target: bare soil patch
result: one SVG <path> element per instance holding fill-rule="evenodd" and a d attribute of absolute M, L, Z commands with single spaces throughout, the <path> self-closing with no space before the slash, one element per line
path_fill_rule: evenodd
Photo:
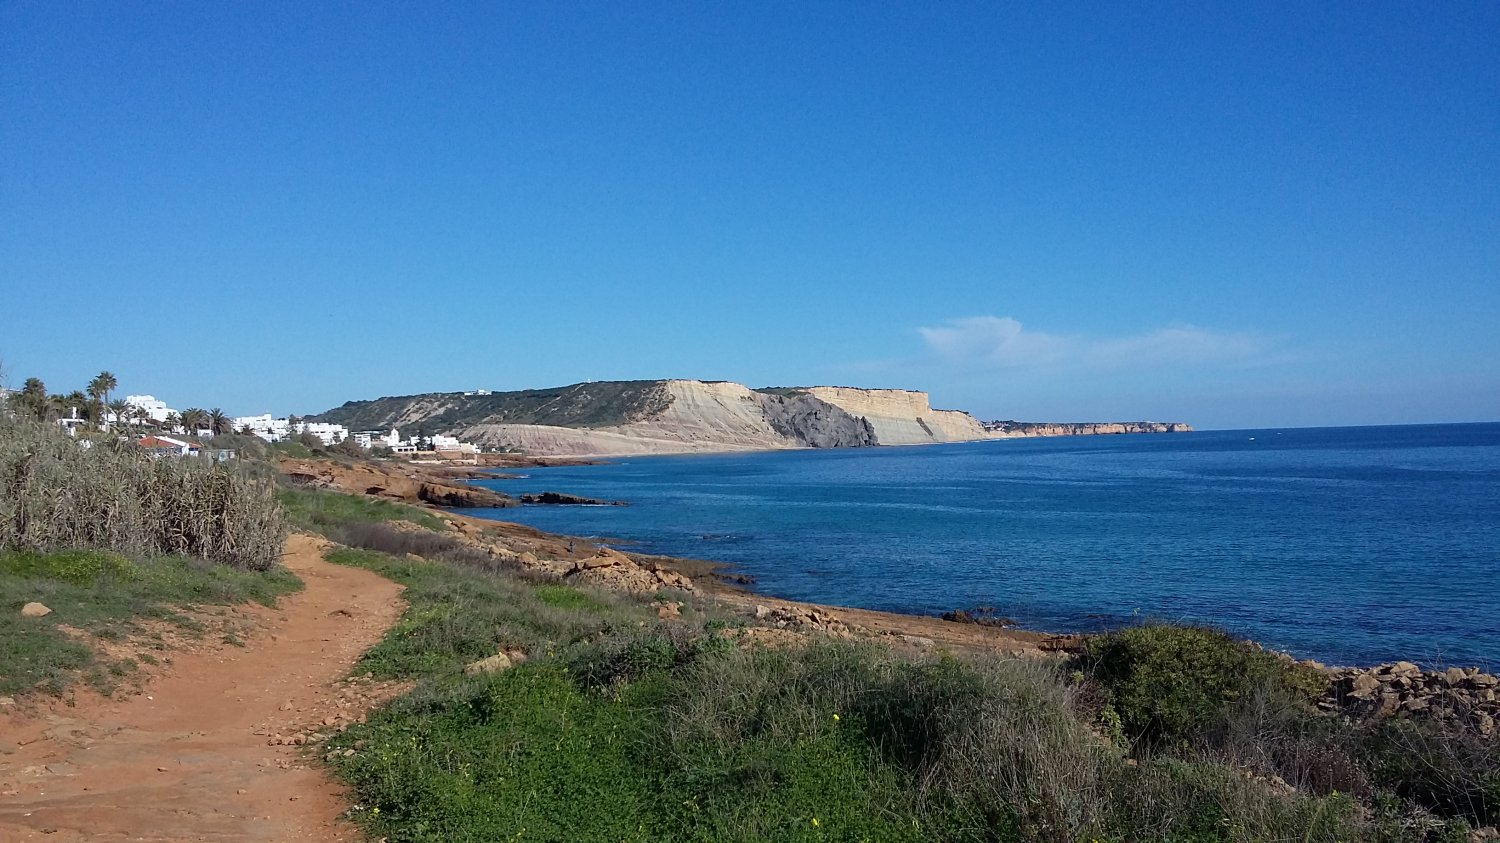
<path fill-rule="evenodd" d="M 340 818 L 346 806 L 341 790 L 313 760 L 314 747 L 274 744 L 275 737 L 328 732 L 362 717 L 369 707 L 403 690 L 399 687 L 343 681 L 360 655 L 380 638 L 405 609 L 399 586 L 367 571 L 330 564 L 322 559 L 323 539 L 293 535 L 282 562 L 306 582 L 305 591 L 283 599 L 278 609 L 243 606 L 245 645 L 203 646 L 173 653 L 173 663 L 130 696 L 116 699 L 79 695 L 71 707 L 61 704 L 22 713 L 0 712 L 0 841 L 351 841 L 361 839 L 357 829 Z"/>

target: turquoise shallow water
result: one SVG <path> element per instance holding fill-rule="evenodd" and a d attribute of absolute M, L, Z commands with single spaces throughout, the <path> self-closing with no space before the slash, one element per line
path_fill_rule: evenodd
<path fill-rule="evenodd" d="M 509 493 L 551 490 L 631 502 L 629 507 L 530 507 L 474 513 L 571 534 L 616 537 L 650 552 L 722 560 L 757 578 L 755 589 L 787 598 L 920 614 L 987 605 L 1033 629 L 1086 630 L 1127 623 L 1138 617 L 1212 623 L 1272 646 L 1334 663 L 1357 664 L 1407 658 L 1430 664 L 1500 665 L 1500 424 L 1235 431 L 1001 441 L 939 446 L 623 459 L 615 464 L 531 470 L 525 479 L 480 482 Z"/>

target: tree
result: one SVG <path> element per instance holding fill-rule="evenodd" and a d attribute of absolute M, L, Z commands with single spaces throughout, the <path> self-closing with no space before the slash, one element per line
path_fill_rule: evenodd
<path fill-rule="evenodd" d="M 116 377 L 108 370 L 102 372 L 89 382 L 87 389 L 89 396 L 102 403 L 108 405 L 110 398 L 110 394 L 118 385 Z"/>
<path fill-rule="evenodd" d="M 100 373 L 88 383 L 86 390 L 87 396 L 83 403 L 85 408 L 84 416 L 97 426 L 102 426 L 105 419 L 105 410 L 110 402 L 110 392 L 118 385 L 115 376 L 107 370 Z"/>
<path fill-rule="evenodd" d="M 65 414 L 71 416 L 76 413 L 78 417 L 97 423 L 100 414 L 97 403 L 81 390 L 75 390 L 61 399 Z"/>
<path fill-rule="evenodd" d="M 111 415 L 114 424 L 124 426 L 128 421 L 134 417 L 133 408 L 130 404 L 123 399 L 115 399 L 108 402 L 106 406 Z"/>
<path fill-rule="evenodd" d="M 188 434 L 193 434 L 200 430 L 205 428 L 208 421 L 208 414 L 202 408 L 189 408 L 182 411 L 180 415 L 181 424 Z"/>
<path fill-rule="evenodd" d="M 168 430 L 174 431 L 180 427 L 184 427 L 182 418 L 180 414 L 174 411 L 168 414 L 164 423 Z"/>
<path fill-rule="evenodd" d="M 207 425 L 214 435 L 233 433 L 232 422 L 233 420 L 224 413 L 221 409 L 216 407 L 210 410 L 207 416 Z"/>
<path fill-rule="evenodd" d="M 20 409 L 38 420 L 45 420 L 48 408 L 48 394 L 44 383 L 41 379 L 34 377 L 25 379 L 18 401 Z"/>

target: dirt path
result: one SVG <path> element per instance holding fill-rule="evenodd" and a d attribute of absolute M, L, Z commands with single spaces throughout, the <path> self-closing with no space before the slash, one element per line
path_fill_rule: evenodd
<path fill-rule="evenodd" d="M 284 563 L 307 584 L 304 592 L 284 599 L 277 610 L 252 608 L 263 630 L 242 649 L 230 646 L 176 656 L 168 671 L 149 682 L 142 694 L 118 700 L 93 699 L 21 722 L 0 720 L 0 841 L 21 841 L 350 841 L 360 839 L 355 828 L 338 818 L 347 806 L 339 789 L 311 762 L 302 746 L 268 746 L 268 737 L 359 715 L 370 695 L 341 681 L 361 653 L 378 640 L 404 609 L 397 585 L 368 572 L 324 562 L 321 540 L 295 535 L 288 542 Z"/>

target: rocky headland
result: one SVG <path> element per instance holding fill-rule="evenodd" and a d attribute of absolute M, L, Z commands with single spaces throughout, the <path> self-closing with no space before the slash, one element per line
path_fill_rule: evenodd
<path fill-rule="evenodd" d="M 359 429 L 415 428 L 449 434 L 487 447 L 520 450 L 529 455 L 600 456 L 950 443 L 1032 436 L 1055 436 L 1189 431 L 1190 426 L 1178 423 L 1126 422 L 1059 424 L 1008 422 L 983 423 L 964 411 L 933 409 L 926 393 L 912 390 L 819 386 L 751 389 L 741 384 L 680 379 L 656 381 L 594 382 L 552 389 L 497 393 L 437 393 L 351 402 L 311 418 Z"/>
<path fill-rule="evenodd" d="M 468 472 L 451 472 L 438 467 L 417 466 L 393 462 L 353 462 L 343 463 L 319 459 L 301 459 L 282 456 L 277 459 L 277 468 L 291 483 L 306 488 L 322 488 L 413 504 L 425 504 L 448 508 L 504 508 L 520 505 L 517 500 L 506 495 L 462 482 L 462 477 L 469 476 Z"/>

